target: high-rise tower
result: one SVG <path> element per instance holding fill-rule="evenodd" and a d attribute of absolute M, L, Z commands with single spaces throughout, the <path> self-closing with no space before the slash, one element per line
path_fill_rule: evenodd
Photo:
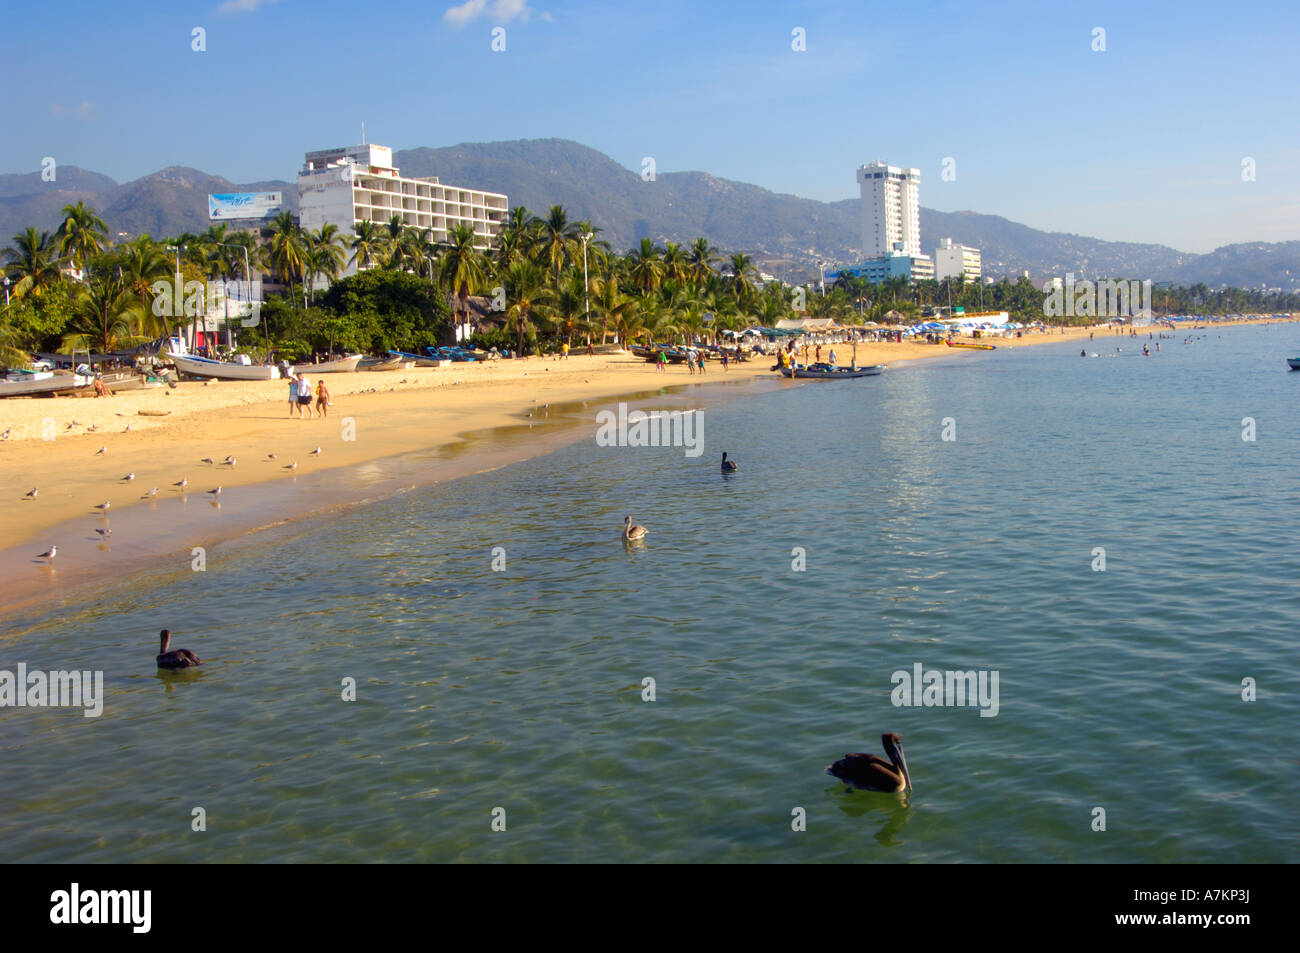
<path fill-rule="evenodd" d="M 864 256 L 868 259 L 891 255 L 899 252 L 914 257 L 922 255 L 919 224 L 919 192 L 920 170 L 915 168 L 906 169 L 890 166 L 880 161 L 874 161 L 857 169 L 862 205 L 862 239 Z"/>

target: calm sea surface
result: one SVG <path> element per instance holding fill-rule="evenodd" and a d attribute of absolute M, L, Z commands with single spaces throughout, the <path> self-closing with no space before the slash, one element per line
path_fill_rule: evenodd
<path fill-rule="evenodd" d="M 102 669 L 108 695 L 100 719 L 65 709 L 0 709 L 0 834 L 8 861 L 923 861 L 1218 862 L 1300 860 L 1297 783 L 1300 455 L 1300 377 L 1282 359 L 1300 353 L 1295 325 L 1176 333 L 1145 360 L 1135 339 L 1098 338 L 1087 361 L 1063 344 L 892 368 L 878 378 L 783 388 L 707 407 L 702 458 L 671 448 L 599 448 L 592 439 L 522 463 L 211 550 L 206 572 L 149 572 L 91 594 L 90 601 L 20 620 L 0 640 L 0 669 Z M 928 669 L 997 671 L 1000 709 L 893 706 L 891 673 Z M 915 788 L 910 797 L 846 790 L 823 769 L 847 751 L 881 752 L 881 731 L 902 735 Z M 167 625 L 207 663 L 191 673 L 155 672 L 156 631 Z M 627 549 L 618 536 L 627 513 L 651 530 L 646 545 Z M 741 461 L 737 475 L 717 472 L 723 449 Z M 207 831 L 190 831 L 194 808 L 206 810 Z M 343 679 L 356 679 L 356 702 L 341 701 Z M 805 809 L 807 831 L 791 831 L 794 808 Z M 1257 700 L 1242 700 L 1243 679 L 1256 680 Z M 655 679 L 655 701 L 642 701 L 643 678 Z M 504 808 L 506 831 L 492 831 L 493 809 Z M 505 571 L 492 571 L 494 546 L 504 548 Z M 1256 440 L 1242 440 L 1245 417 L 1255 419 Z M 1100 806 L 1107 830 L 1091 829 Z"/>

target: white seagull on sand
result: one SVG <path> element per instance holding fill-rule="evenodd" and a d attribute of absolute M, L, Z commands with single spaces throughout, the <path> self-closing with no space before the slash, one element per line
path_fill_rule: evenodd
<path fill-rule="evenodd" d="M 53 558 L 57 555 L 57 546 L 51 546 L 49 550 L 40 554 L 37 558 L 44 558 L 52 562 Z"/>
<path fill-rule="evenodd" d="M 95 505 L 95 509 L 96 508 L 106 513 L 112 504 L 108 501 L 104 501 L 103 503 Z"/>
<path fill-rule="evenodd" d="M 32 488 L 29 492 L 25 494 L 25 498 L 30 499 L 36 499 L 38 492 L 38 488 Z"/>

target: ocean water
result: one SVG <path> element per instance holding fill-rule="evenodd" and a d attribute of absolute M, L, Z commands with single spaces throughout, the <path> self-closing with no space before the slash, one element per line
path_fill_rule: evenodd
<path fill-rule="evenodd" d="M 898 366 L 873 379 L 778 388 L 705 407 L 703 457 L 676 448 L 598 447 L 593 439 L 490 472 L 212 549 L 206 573 L 157 570 L 117 581 L 76 604 L 28 617 L 0 639 L 0 669 L 102 669 L 108 698 L 97 720 L 68 709 L 0 709 L 0 831 L 9 861 L 1277 862 L 1300 859 L 1300 816 L 1295 809 L 1300 562 L 1292 526 L 1300 499 L 1300 377 L 1282 359 L 1300 352 L 1295 325 L 1176 333 L 1145 359 L 1137 339 L 1098 338 L 1085 361 L 1073 343 Z M 895 706 L 893 672 L 936 669 L 998 673 L 997 716 L 970 706 Z M 901 734 L 915 789 L 908 795 L 847 790 L 823 769 L 848 751 L 881 752 L 883 731 Z M 198 670 L 158 674 L 152 656 L 162 626 L 206 660 Z M 645 545 L 625 547 L 619 535 L 626 514 L 650 528 Z M 734 476 L 717 472 L 723 449 L 741 462 Z M 356 701 L 341 699 L 346 678 L 356 679 Z M 190 829 L 201 806 L 207 830 Z"/>

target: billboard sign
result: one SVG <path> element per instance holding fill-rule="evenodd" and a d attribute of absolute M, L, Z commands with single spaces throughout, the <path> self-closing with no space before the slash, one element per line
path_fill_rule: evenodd
<path fill-rule="evenodd" d="M 209 194 L 209 220 L 252 219 L 260 219 L 272 217 L 282 210 L 282 192 L 271 192 Z"/>

